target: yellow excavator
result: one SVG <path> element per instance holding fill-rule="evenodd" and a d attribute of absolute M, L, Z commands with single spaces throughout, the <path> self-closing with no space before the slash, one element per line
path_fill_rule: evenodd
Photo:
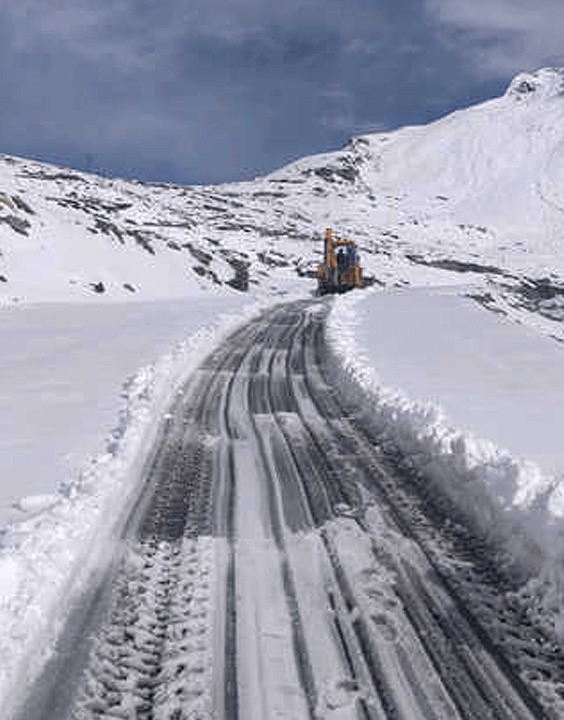
<path fill-rule="evenodd" d="M 356 288 L 362 288 L 362 273 L 355 241 L 335 238 L 331 228 L 327 228 L 325 236 L 324 263 L 317 268 L 318 286 L 319 294 L 340 293 Z"/>

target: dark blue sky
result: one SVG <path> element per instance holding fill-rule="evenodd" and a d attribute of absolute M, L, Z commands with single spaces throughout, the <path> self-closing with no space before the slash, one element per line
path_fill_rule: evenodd
<path fill-rule="evenodd" d="M 451 111 L 500 94 L 517 71 L 549 65 L 564 65 L 560 33 L 564 20 L 564 4 L 555 0 L 445 0 L 224 0 L 40 0 L 19 0 L 0 7 L 0 152 L 36 158 L 111 175 L 159 181 L 207 183 L 252 178 L 303 155 L 336 149 L 356 134 L 427 122 Z"/>

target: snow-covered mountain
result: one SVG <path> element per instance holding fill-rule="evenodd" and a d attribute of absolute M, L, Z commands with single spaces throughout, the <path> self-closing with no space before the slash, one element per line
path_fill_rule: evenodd
<path fill-rule="evenodd" d="M 547 318 L 561 318 L 564 313 L 564 255 L 561 248 L 564 229 L 564 69 L 545 69 L 516 76 L 502 97 L 450 115 L 432 124 L 354 138 L 341 151 L 305 158 L 252 182 L 186 187 L 108 179 L 7 156 L 0 156 L 0 190 L 11 205 L 0 203 L 0 300 L 4 305 L 22 301 L 149 298 L 191 295 L 213 289 L 284 291 L 291 286 L 314 287 L 313 273 L 321 255 L 323 230 L 327 226 L 359 242 L 366 274 L 383 284 L 425 284 L 480 277 L 492 281 L 492 287 L 478 299 L 506 311 L 541 310 Z"/>
<path fill-rule="evenodd" d="M 453 114 L 433 124 L 355 138 L 341 151 L 305 158 L 252 182 L 187 187 L 116 180 L 0 155 L 0 343 L 2 347 L 0 417 L 0 705 L 6 718 L 52 655 L 56 636 L 95 570 L 106 565 L 139 488 L 139 481 L 173 397 L 214 345 L 271 303 L 274 294 L 313 290 L 325 226 L 359 242 L 365 274 L 388 291 L 350 293 L 333 305 L 327 331 L 330 370 L 351 399 L 360 396 L 384 446 L 401 448 L 404 468 L 439 489 L 502 550 L 506 563 L 526 561 L 528 575 L 517 589 L 530 618 L 564 639 L 563 589 L 564 479 L 559 431 L 564 415 L 560 383 L 564 346 L 479 309 L 474 301 L 564 342 L 564 177 L 561 160 L 564 119 L 564 70 L 547 69 L 518 75 L 501 98 Z M 542 671 L 527 677 L 560 718 L 562 684 Z"/>

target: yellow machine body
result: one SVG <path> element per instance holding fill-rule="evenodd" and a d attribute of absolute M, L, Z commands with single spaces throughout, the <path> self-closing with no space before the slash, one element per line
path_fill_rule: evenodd
<path fill-rule="evenodd" d="M 355 241 L 335 238 L 331 229 L 327 227 L 325 236 L 324 263 L 317 268 L 318 286 L 320 294 L 344 292 L 356 288 L 362 288 L 362 273 Z"/>

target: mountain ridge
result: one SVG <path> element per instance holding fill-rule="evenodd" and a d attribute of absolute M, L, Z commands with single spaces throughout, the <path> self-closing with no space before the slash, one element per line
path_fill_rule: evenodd
<path fill-rule="evenodd" d="M 342 150 L 303 158 L 255 180 L 207 186 L 188 186 L 113 179 L 4 155 L 0 157 L 0 191 L 7 201 L 0 206 L 0 304 L 53 301 L 121 301 L 195 295 L 216 291 L 280 293 L 315 289 L 315 269 L 321 258 L 324 227 L 332 226 L 337 234 L 354 238 L 360 246 L 365 272 L 383 286 L 439 284 L 488 280 L 498 294 L 516 298 L 526 308 L 526 293 L 544 283 L 558 300 L 564 281 L 564 258 L 561 248 L 564 224 L 564 69 L 548 68 L 515 76 L 503 96 L 453 113 L 433 123 L 352 138 Z"/>

